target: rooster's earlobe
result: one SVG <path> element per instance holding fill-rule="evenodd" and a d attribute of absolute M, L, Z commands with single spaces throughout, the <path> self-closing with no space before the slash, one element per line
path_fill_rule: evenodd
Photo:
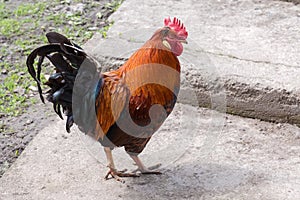
<path fill-rule="evenodd" d="M 167 40 L 163 40 L 163 42 L 162 42 L 164 46 L 168 48 L 169 49 L 171 49 L 171 47 L 168 41 Z"/>

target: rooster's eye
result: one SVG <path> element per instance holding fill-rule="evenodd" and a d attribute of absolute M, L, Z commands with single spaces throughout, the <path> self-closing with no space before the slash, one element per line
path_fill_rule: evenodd
<path fill-rule="evenodd" d="M 169 32 L 170 29 L 168 27 L 164 29 L 163 29 L 161 33 L 162 33 L 163 36 L 166 36 Z"/>

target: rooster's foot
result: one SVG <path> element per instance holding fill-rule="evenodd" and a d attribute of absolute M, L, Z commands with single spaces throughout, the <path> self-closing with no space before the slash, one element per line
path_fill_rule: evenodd
<path fill-rule="evenodd" d="M 152 166 L 148 168 L 145 167 L 141 168 L 140 167 L 132 172 L 133 173 L 137 173 L 135 172 L 140 171 L 142 175 L 143 174 L 157 174 L 155 175 L 163 174 L 158 170 L 157 170 L 161 165 L 162 164 L 159 164 Z"/>
<path fill-rule="evenodd" d="M 116 180 L 121 182 L 124 183 L 126 182 L 120 177 L 139 177 L 139 175 L 135 173 L 125 173 L 127 170 L 126 169 L 121 171 L 118 171 L 114 169 L 110 169 L 105 177 L 105 180 L 108 180 L 109 179 L 109 175 L 110 176 Z"/>

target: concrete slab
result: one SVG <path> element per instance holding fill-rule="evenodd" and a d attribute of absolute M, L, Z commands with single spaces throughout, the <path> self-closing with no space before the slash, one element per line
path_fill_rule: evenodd
<path fill-rule="evenodd" d="M 154 136 L 141 156 L 147 166 L 162 163 L 162 175 L 144 176 L 137 178 L 127 178 L 125 184 L 111 180 L 105 181 L 103 178 L 107 169 L 105 165 L 105 157 L 101 146 L 78 132 L 74 127 L 71 134 L 65 133 L 63 120 L 46 128 L 34 139 L 19 158 L 0 180 L 0 199 L 7 200 L 70 199 L 108 199 L 231 199 L 260 200 L 270 199 L 274 200 L 289 199 L 300 199 L 300 128 L 287 124 L 275 124 L 223 114 L 206 109 L 199 109 L 188 105 L 178 104 L 174 112 L 160 130 Z M 122 148 L 113 151 L 117 167 L 121 169 L 126 168 L 132 171 L 135 167 L 129 157 Z"/>
<path fill-rule="evenodd" d="M 149 38 L 155 30 L 163 25 L 162 19 L 168 16 L 177 16 L 184 22 L 189 33 L 189 44 L 185 46 L 184 54 L 180 57 L 182 64 L 182 94 L 179 100 L 184 103 L 195 104 L 195 100 L 185 95 L 193 92 L 197 97 L 198 106 L 215 107 L 212 103 L 216 99 L 210 95 L 214 93 L 221 93 L 222 98 L 216 100 L 227 104 L 227 112 L 238 115 L 272 121 L 300 124 L 300 78 L 300 62 L 299 58 L 300 50 L 300 29 L 298 25 L 300 21 L 300 7 L 293 4 L 279 1 L 234 0 L 230 1 L 195 1 L 191 0 L 183 1 L 166 1 L 162 2 L 154 0 L 141 3 L 137 0 L 127 0 L 111 18 L 115 23 L 109 31 L 107 39 L 102 39 L 97 35 L 86 44 L 86 49 L 102 63 L 105 70 L 122 62 L 122 58 L 127 58 Z"/>

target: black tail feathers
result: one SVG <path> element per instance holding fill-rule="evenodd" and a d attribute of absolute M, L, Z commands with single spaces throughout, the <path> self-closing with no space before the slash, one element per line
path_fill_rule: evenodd
<path fill-rule="evenodd" d="M 42 101 L 44 102 L 44 98 L 42 94 L 41 82 L 40 77 L 41 71 L 41 67 L 45 57 L 49 59 L 49 60 L 55 68 L 56 72 L 50 76 L 48 80 L 45 84 L 49 86 L 50 90 L 47 93 L 47 100 L 53 103 L 53 107 L 56 113 L 63 119 L 62 115 L 61 108 L 67 117 L 66 126 L 66 130 L 70 133 L 70 127 L 73 125 L 74 121 L 72 106 L 72 99 L 73 89 L 76 77 L 81 66 L 84 62 L 89 64 L 96 68 L 96 65 L 92 59 L 88 57 L 81 47 L 73 43 L 68 39 L 64 36 L 58 33 L 54 32 L 46 33 L 46 36 L 50 44 L 42 46 L 32 51 L 28 57 L 26 62 L 29 73 L 33 77 L 37 84 L 39 94 Z M 35 59 L 39 56 L 36 68 L 34 67 L 35 63 Z"/>

